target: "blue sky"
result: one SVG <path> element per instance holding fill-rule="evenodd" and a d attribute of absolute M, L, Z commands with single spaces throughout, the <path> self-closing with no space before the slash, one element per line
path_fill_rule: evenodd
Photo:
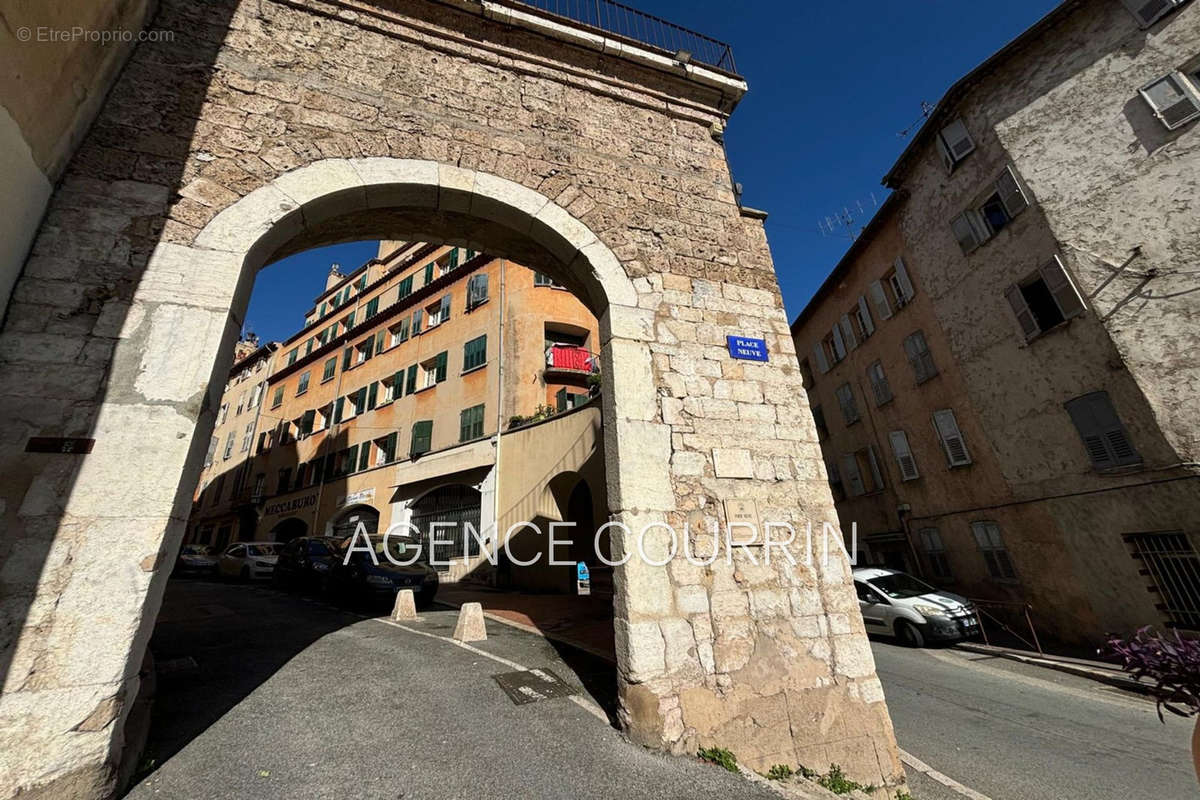
<path fill-rule="evenodd" d="M 768 234 L 789 317 L 795 317 L 850 244 L 849 235 L 821 235 L 817 222 L 847 206 L 862 225 L 871 212 L 873 194 L 880 203 L 886 194 L 878 182 L 906 144 L 898 133 L 921 119 L 921 101 L 935 103 L 949 85 L 1057 5 L 1055 0 L 1010 0 L 1001 4 L 977 4 L 936 0 L 865 0 L 856 4 L 758 0 L 736 4 L 711 0 L 628 0 L 633 6 L 732 44 L 739 71 L 747 78 L 751 89 L 727 125 L 726 142 L 735 177 L 744 187 L 743 203 L 769 212 Z M 247 318 L 248 326 L 265 339 L 282 339 L 297 330 L 332 261 L 352 269 L 374 255 L 374 244 L 359 243 L 309 251 L 274 265 L 260 274 Z"/>

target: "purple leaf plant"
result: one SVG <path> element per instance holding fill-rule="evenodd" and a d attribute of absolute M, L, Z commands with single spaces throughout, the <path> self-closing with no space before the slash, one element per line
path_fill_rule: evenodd
<path fill-rule="evenodd" d="M 1107 643 L 1106 652 L 1122 660 L 1122 668 L 1138 680 L 1147 679 L 1154 683 L 1153 693 L 1156 698 L 1159 718 L 1163 720 L 1163 709 L 1180 716 L 1189 717 L 1200 713 L 1200 640 L 1182 637 L 1177 630 L 1170 635 L 1152 632 L 1148 626 L 1138 630 L 1134 636 L 1127 639 L 1112 635 Z"/>

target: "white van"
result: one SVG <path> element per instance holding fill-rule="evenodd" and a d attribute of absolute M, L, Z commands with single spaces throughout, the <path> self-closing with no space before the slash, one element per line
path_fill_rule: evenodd
<path fill-rule="evenodd" d="M 933 587 L 906 573 L 888 568 L 855 568 L 852 573 L 866 632 L 894 636 L 910 646 L 921 647 L 928 641 L 955 641 L 979 635 L 980 627 L 976 608 L 968 599 Z"/>

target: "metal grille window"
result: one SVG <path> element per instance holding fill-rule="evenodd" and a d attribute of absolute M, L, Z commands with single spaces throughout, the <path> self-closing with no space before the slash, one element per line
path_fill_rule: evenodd
<path fill-rule="evenodd" d="M 906 337 L 903 344 L 905 352 L 914 371 L 917 384 L 922 383 L 937 375 L 938 371 L 922 331 L 918 330 Z"/>
<path fill-rule="evenodd" d="M 478 555 L 480 551 L 478 540 L 465 532 L 467 524 L 479 532 L 480 521 L 481 496 L 477 490 L 465 485 L 451 485 L 433 491 L 418 500 L 413 506 L 410 521 L 413 527 L 419 532 L 424 552 L 429 554 L 439 569 L 445 569 L 449 561 L 468 555 L 473 556 Z"/>
<path fill-rule="evenodd" d="M 859 420 L 860 416 L 854 396 L 852 388 L 849 383 L 844 383 L 835 390 L 836 396 L 844 418 L 847 425 L 853 424 Z"/>
<path fill-rule="evenodd" d="M 463 372 L 485 365 L 487 359 L 486 352 L 487 336 L 483 335 L 465 343 L 464 349 Z"/>
<path fill-rule="evenodd" d="M 465 442 L 481 438 L 484 432 L 484 405 L 480 404 L 463 410 L 460 415 L 460 442 Z"/>
<path fill-rule="evenodd" d="M 1002 580 L 1016 580 L 1016 574 L 1009 554 L 1006 548 L 998 525 L 993 522 L 972 522 L 971 526 L 974 537 L 985 562 L 988 573 L 993 579 Z"/>
<path fill-rule="evenodd" d="M 1162 599 L 1159 609 L 1167 615 L 1169 626 L 1191 630 L 1200 630 L 1200 560 L 1187 533 L 1175 531 L 1127 534 L 1124 538 L 1132 548 L 1134 557 L 1142 562 L 1142 573 L 1150 578 L 1154 589 Z"/>
<path fill-rule="evenodd" d="M 925 528 L 918 531 L 922 547 L 925 553 L 933 578 L 948 579 L 952 576 L 944 546 L 937 528 Z"/>

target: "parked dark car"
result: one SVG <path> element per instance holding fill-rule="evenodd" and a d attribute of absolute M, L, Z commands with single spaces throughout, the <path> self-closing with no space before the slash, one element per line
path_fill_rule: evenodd
<path fill-rule="evenodd" d="M 321 537 L 301 537 L 285 543 L 279 551 L 272 575 L 274 585 L 306 589 L 320 588 L 336 563 L 340 562 L 341 556 L 337 541 L 333 538 Z"/>
<path fill-rule="evenodd" d="M 417 607 L 426 607 L 432 603 L 439 587 L 438 572 L 420 559 L 405 567 L 393 563 L 384 554 L 384 541 L 372 541 L 375 553 L 374 558 L 360 547 L 350 554 L 349 559 L 340 558 L 330 572 L 326 589 L 333 597 L 360 602 L 392 603 L 396 594 L 402 589 L 412 589 Z M 390 537 L 388 542 L 394 561 L 407 562 L 412 560 L 414 543 Z"/>
<path fill-rule="evenodd" d="M 174 573 L 179 575 L 188 574 L 215 574 L 219 560 L 212 547 L 192 544 L 182 547 L 175 563 Z"/>

